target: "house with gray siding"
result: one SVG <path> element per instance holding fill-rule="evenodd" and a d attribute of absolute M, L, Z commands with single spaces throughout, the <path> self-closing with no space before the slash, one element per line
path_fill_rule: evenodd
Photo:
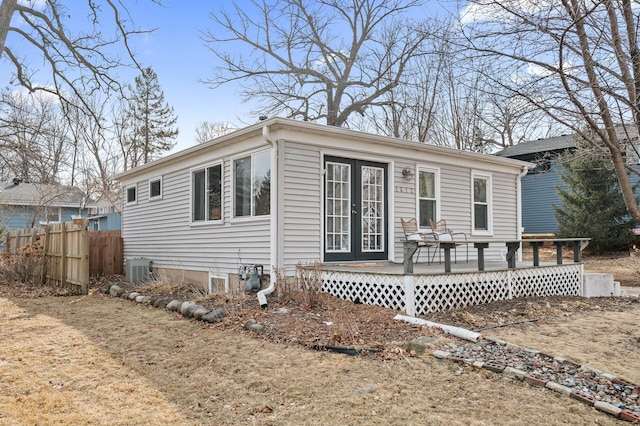
<path fill-rule="evenodd" d="M 274 280 L 273 267 L 293 273 L 298 262 L 314 262 L 355 264 L 378 262 L 402 263 L 404 235 L 400 218 L 419 218 L 421 227 L 428 228 L 428 219 L 446 219 L 449 228 L 467 234 L 469 239 L 519 239 L 521 230 L 520 181 L 532 163 L 494 156 L 473 153 L 290 119 L 271 118 L 117 175 L 123 189 L 122 232 L 125 260 L 149 259 L 154 269 L 180 273 L 184 277 L 213 287 L 212 283 L 233 282 L 242 264 L 261 264 Z"/>

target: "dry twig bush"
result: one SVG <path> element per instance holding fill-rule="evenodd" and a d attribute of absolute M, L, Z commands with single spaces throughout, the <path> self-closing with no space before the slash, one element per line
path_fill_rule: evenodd
<path fill-rule="evenodd" d="M 309 262 L 305 264 L 299 262 L 297 265 L 297 270 L 298 284 L 300 291 L 301 305 L 305 308 L 309 309 L 322 306 L 322 294 L 321 290 L 322 284 L 322 280 L 323 264 L 320 262 Z"/>
<path fill-rule="evenodd" d="M 284 305 L 289 305 L 298 301 L 298 291 L 297 280 L 293 277 L 288 277 L 286 274 L 286 268 L 282 268 L 274 267 L 273 270 L 276 277 L 276 294 L 280 302 Z"/>
<path fill-rule="evenodd" d="M 2 259 L 2 278 L 11 281 L 18 281 L 25 284 L 36 286 L 40 286 L 44 284 L 43 273 L 47 259 L 38 243 L 31 245 L 27 245 L 19 249 L 15 255 L 5 255 Z"/>
<path fill-rule="evenodd" d="M 148 293 L 161 295 L 172 296 L 193 300 L 201 300 L 206 299 L 209 295 L 208 289 L 200 285 L 185 279 L 184 273 L 162 270 L 154 270 L 150 280 L 136 285 L 136 291 L 143 293 Z"/>

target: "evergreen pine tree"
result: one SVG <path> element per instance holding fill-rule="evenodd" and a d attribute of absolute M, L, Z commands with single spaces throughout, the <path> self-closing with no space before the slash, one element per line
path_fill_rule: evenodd
<path fill-rule="evenodd" d="M 145 164 L 160 157 L 162 153 L 167 151 L 175 146 L 175 139 L 179 133 L 176 126 L 177 118 L 172 107 L 165 102 L 163 92 L 160 87 L 156 73 L 149 67 L 144 69 L 142 74 L 135 78 L 135 86 L 129 104 L 129 112 L 132 128 L 132 132 L 129 143 L 131 167 Z"/>
<path fill-rule="evenodd" d="M 587 154 L 574 154 L 566 153 L 559 157 L 558 163 L 562 166 L 560 177 L 566 188 L 556 187 L 563 205 L 559 207 L 554 205 L 555 216 L 558 223 L 557 238 L 590 237 L 589 248 L 595 254 L 626 247 L 633 241 L 634 235 L 632 231 L 633 221 L 629 218 L 617 179 L 609 159 Z"/>

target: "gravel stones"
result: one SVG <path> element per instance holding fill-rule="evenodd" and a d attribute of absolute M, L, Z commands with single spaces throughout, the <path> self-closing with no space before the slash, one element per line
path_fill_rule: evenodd
<path fill-rule="evenodd" d="M 449 344 L 432 353 L 435 357 L 476 365 L 482 365 L 482 367 L 538 386 L 542 386 L 581 401 L 613 416 L 626 419 L 632 419 L 636 416 L 640 417 L 640 388 L 627 380 L 577 364 L 561 357 L 555 357 L 533 349 L 523 348 L 498 339 L 484 339 L 476 343 Z"/>

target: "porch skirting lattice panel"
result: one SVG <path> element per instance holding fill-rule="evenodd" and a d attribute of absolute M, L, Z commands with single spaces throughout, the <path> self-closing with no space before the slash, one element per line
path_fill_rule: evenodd
<path fill-rule="evenodd" d="M 418 315 L 513 298 L 560 295 L 582 296 L 583 264 L 569 264 L 544 267 L 480 272 L 430 275 L 405 275 L 324 270 L 322 275 L 323 291 L 337 297 L 359 303 L 370 304 L 403 311 L 410 315 Z"/>

